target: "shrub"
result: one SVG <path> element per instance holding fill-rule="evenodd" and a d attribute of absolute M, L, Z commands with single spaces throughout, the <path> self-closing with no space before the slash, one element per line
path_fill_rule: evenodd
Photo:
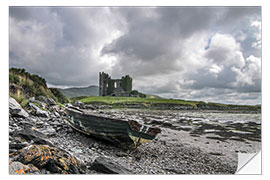
<path fill-rule="evenodd" d="M 9 73 L 9 83 L 19 84 L 18 83 L 20 82 L 18 77 L 15 75 L 11 73 Z"/>
<path fill-rule="evenodd" d="M 54 96 L 56 97 L 58 102 L 63 103 L 67 103 L 68 102 L 68 98 L 61 93 L 57 88 L 49 88 Z"/>

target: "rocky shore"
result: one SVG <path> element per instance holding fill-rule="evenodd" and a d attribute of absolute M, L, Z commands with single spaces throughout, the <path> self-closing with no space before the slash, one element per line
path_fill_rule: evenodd
<path fill-rule="evenodd" d="M 260 149 L 260 123 L 255 123 L 248 125 L 245 123 L 226 123 L 222 125 L 218 124 L 215 125 L 199 121 L 179 118 L 174 122 L 171 113 L 164 111 L 120 110 L 93 110 L 95 111 L 117 117 L 123 116 L 129 119 L 135 119 L 144 123 L 158 126 L 162 129 L 162 133 L 157 136 L 152 142 L 140 146 L 135 150 L 124 150 L 119 148 L 113 144 L 90 137 L 75 131 L 65 124 L 65 116 L 64 107 L 61 107 L 51 100 L 42 97 L 38 99 L 32 98 L 24 109 L 17 103 L 14 99 L 10 98 L 9 110 L 9 173 L 12 174 L 234 174 L 237 168 L 237 152 L 253 152 Z M 165 120 L 167 117 L 172 121 Z M 96 108 L 88 107 L 92 110 Z"/>

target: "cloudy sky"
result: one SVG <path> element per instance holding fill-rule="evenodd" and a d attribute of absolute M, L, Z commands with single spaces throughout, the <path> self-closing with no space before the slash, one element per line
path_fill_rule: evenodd
<path fill-rule="evenodd" d="M 145 93 L 156 94 L 163 97 L 237 104 L 261 104 L 261 7 L 142 7 L 138 8 L 126 7 L 98 7 L 66 8 L 54 7 L 11 7 L 9 11 L 10 15 L 9 24 L 9 63 L 10 67 L 21 67 L 32 73 L 38 74 L 46 79 L 49 86 L 64 87 L 75 87 L 94 85 L 98 85 L 98 72 L 104 71 L 110 74 L 113 78 L 119 78 L 124 75 L 129 74 L 133 79 L 133 88 Z"/>

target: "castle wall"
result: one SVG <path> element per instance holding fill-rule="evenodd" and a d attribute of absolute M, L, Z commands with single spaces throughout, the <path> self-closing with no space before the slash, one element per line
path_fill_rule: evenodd
<path fill-rule="evenodd" d="M 116 94 L 120 97 L 122 93 L 124 97 L 126 94 L 131 92 L 132 90 L 132 78 L 127 75 L 128 76 L 123 77 L 120 79 L 111 79 L 111 77 L 107 74 L 103 72 L 101 73 L 99 73 L 99 96 L 106 96 Z"/>

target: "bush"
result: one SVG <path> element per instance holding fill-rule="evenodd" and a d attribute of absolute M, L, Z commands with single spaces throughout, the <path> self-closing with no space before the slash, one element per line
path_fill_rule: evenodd
<path fill-rule="evenodd" d="M 18 77 L 15 75 L 11 73 L 9 73 L 9 83 L 19 84 L 18 83 L 20 82 Z"/>
<path fill-rule="evenodd" d="M 57 88 L 49 88 L 54 96 L 57 98 L 57 101 L 63 104 L 63 103 L 67 103 L 68 102 L 68 98 L 61 93 Z"/>

